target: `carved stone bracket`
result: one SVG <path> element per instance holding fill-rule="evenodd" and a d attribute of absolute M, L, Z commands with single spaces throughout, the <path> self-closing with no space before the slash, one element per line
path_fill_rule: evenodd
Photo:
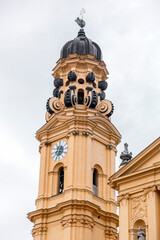
<path fill-rule="evenodd" d="M 38 225 L 38 226 L 35 225 L 32 231 L 32 236 L 34 237 L 38 235 L 45 234 L 46 234 L 47 230 L 47 227 L 43 225 L 41 226 Z"/>
<path fill-rule="evenodd" d="M 75 226 L 78 227 L 90 228 L 88 229 L 92 230 L 94 226 L 94 222 L 93 219 L 83 215 L 69 215 L 71 216 L 64 217 L 61 221 L 62 226 L 63 228 Z"/>
<path fill-rule="evenodd" d="M 110 239 L 114 240 L 118 240 L 118 235 L 117 230 L 111 227 L 107 226 L 105 230 L 105 238 L 107 239 L 109 239 L 112 240 Z"/>

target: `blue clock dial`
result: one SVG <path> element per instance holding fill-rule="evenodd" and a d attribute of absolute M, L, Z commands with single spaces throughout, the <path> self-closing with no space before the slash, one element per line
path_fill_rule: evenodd
<path fill-rule="evenodd" d="M 64 141 L 60 141 L 56 143 L 53 148 L 51 154 L 53 160 L 55 161 L 59 161 L 64 158 L 64 157 L 66 154 L 68 150 L 68 146 L 66 142 Z"/>
<path fill-rule="evenodd" d="M 61 145 L 62 146 L 58 146 L 56 151 L 56 155 L 59 156 L 63 153 L 63 146 Z"/>

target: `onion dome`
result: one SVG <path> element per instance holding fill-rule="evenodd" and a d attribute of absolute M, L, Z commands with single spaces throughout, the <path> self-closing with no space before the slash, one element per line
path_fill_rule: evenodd
<path fill-rule="evenodd" d="M 87 55 L 87 54 L 95 56 L 97 60 L 101 61 L 102 59 L 102 53 L 100 47 L 94 42 L 86 37 L 84 30 L 85 29 L 80 29 L 79 33 L 78 31 L 78 36 L 74 39 L 66 43 L 61 50 L 60 58 L 65 58 L 70 54 L 74 54 Z"/>

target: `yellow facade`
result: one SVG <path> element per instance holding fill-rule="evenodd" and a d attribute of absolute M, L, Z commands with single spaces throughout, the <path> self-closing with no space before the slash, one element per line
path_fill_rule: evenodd
<path fill-rule="evenodd" d="M 104 240 L 118 239 L 117 228 L 118 224 L 117 207 L 115 199 L 115 192 L 107 183 L 110 176 L 114 174 L 115 170 L 116 145 L 120 142 L 121 136 L 111 122 L 110 117 L 105 117 L 103 102 L 101 103 L 99 98 L 97 108 L 93 109 L 84 104 L 75 103 L 74 107 L 66 108 L 64 104 L 64 93 L 60 99 L 50 99 L 50 107 L 55 109 L 53 115 L 47 112 L 46 117 L 47 123 L 37 131 L 36 136 L 40 143 L 40 163 L 39 186 L 38 196 L 36 202 L 36 210 L 28 214 L 29 219 L 35 224 L 32 233 L 34 240 L 95 240 L 99 239 Z M 85 55 L 72 54 L 65 58 L 58 61 L 53 74 L 55 78 L 63 78 L 64 83 L 60 89 L 63 93 L 67 91 L 68 87 L 68 82 L 67 75 L 69 71 L 74 71 L 78 77 L 74 84 L 76 86 L 75 95 L 77 95 L 77 89 L 82 88 L 84 91 L 84 100 L 88 97 L 85 90 L 87 86 L 93 87 L 93 84 L 85 82 L 85 77 L 89 72 L 94 72 L 95 76 L 94 88 L 99 92 L 98 85 L 99 80 L 105 81 L 107 77 L 108 72 L 103 61 L 99 61 L 91 55 Z M 68 150 L 64 157 L 58 162 L 53 159 L 51 155 L 54 147 L 60 141 L 66 142 L 68 146 Z M 64 183 L 63 192 L 59 195 L 59 169 L 64 168 Z M 96 169 L 97 175 L 97 194 L 94 193 L 93 184 L 93 173 Z M 108 100 L 104 100 L 109 105 L 105 111 L 109 111 L 110 105 Z M 80 79 L 84 80 L 83 85 Z"/>
<path fill-rule="evenodd" d="M 109 181 L 112 188 L 119 191 L 118 201 L 119 207 L 119 240 L 125 240 L 123 239 L 133 240 L 137 240 L 137 233 L 139 226 L 141 226 L 146 235 L 147 240 L 160 240 L 160 138 L 158 138 L 150 145 L 139 154 L 131 161 L 112 176 L 110 177 Z"/>

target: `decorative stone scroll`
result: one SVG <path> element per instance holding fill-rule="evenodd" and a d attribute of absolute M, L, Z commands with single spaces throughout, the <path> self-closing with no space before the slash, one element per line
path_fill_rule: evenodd
<path fill-rule="evenodd" d="M 99 104 L 98 104 L 96 108 L 99 114 L 105 116 L 109 117 L 113 114 L 114 108 L 114 107 L 111 101 L 107 100 L 104 100 L 104 101 Z"/>
<path fill-rule="evenodd" d="M 105 236 L 106 240 L 108 239 L 117 240 L 118 240 L 118 235 L 117 230 L 111 227 L 107 226 L 105 230 Z"/>
<path fill-rule="evenodd" d="M 64 104 L 58 99 L 54 97 L 50 98 L 49 98 L 47 102 L 46 109 L 47 107 L 47 112 L 49 112 L 51 114 L 56 113 L 63 110 L 64 108 Z"/>
<path fill-rule="evenodd" d="M 73 107 L 75 104 L 77 100 L 76 97 L 75 92 L 76 86 L 73 86 L 71 87 L 65 92 L 64 101 L 66 107 Z"/>
<path fill-rule="evenodd" d="M 47 227 L 45 226 L 39 226 L 41 227 L 34 226 L 33 230 L 32 231 L 32 236 L 34 237 L 41 234 L 45 234 L 47 231 Z"/>
<path fill-rule="evenodd" d="M 61 223 L 63 228 L 76 226 L 77 227 L 81 227 L 90 228 L 88 229 L 92 230 L 94 226 L 94 222 L 93 219 L 89 219 L 87 216 L 87 218 L 83 215 L 76 216 L 74 215 L 75 216 L 64 217 L 61 221 Z"/>
<path fill-rule="evenodd" d="M 137 197 L 133 198 L 131 202 L 132 208 L 131 207 L 132 211 L 132 219 L 139 217 L 143 217 L 147 216 L 147 206 L 146 199 L 146 195 L 144 195 Z"/>

